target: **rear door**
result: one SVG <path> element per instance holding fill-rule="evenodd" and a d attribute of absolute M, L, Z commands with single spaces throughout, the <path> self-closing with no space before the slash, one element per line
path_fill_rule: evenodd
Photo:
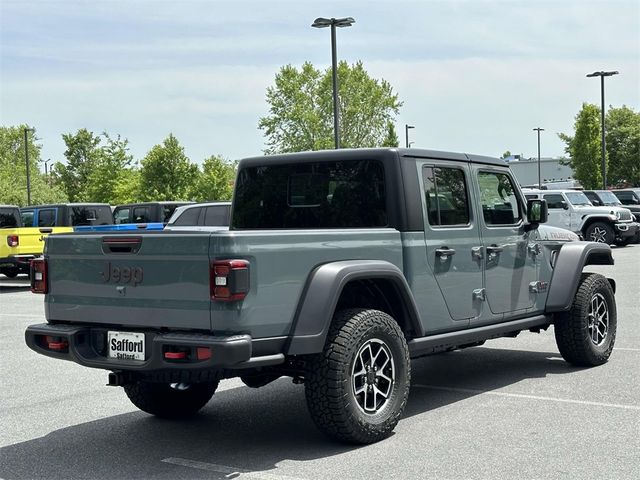
<path fill-rule="evenodd" d="M 439 162 L 422 164 L 422 178 L 425 203 L 425 237 L 428 263 L 432 270 L 451 317 L 448 322 L 444 319 L 429 319 L 429 322 L 444 322 L 453 327 L 451 320 L 456 321 L 456 327 L 460 326 L 459 322 L 478 316 L 481 310 L 481 305 L 474 296 L 474 292 L 481 290 L 483 285 L 481 253 L 481 244 L 477 220 L 472 208 L 469 184 L 469 168 L 466 163 L 454 162 Z M 444 325 L 435 325 L 440 328 Z"/>

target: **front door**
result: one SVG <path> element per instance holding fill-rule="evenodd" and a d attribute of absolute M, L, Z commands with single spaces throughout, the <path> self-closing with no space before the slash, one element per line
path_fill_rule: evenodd
<path fill-rule="evenodd" d="M 482 270 L 482 254 L 477 217 L 471 207 L 469 184 L 470 171 L 467 165 L 454 162 L 440 163 L 436 165 L 422 165 L 422 175 L 425 204 L 425 236 L 428 262 L 444 299 L 451 319 L 458 321 L 479 316 L 482 305 L 478 301 L 477 296 L 483 287 Z"/>
<path fill-rule="evenodd" d="M 525 232 L 524 225 L 523 203 L 518 195 L 513 178 L 503 170 L 474 166 L 473 170 L 477 181 L 478 194 L 482 207 L 482 218 L 480 230 L 484 247 L 486 300 L 493 314 L 520 314 L 524 310 L 533 307 L 537 276 L 537 258 L 540 247 L 536 245 L 536 231 Z"/>

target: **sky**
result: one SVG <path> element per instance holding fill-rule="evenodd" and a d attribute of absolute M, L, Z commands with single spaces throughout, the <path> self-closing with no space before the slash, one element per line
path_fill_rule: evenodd
<path fill-rule="evenodd" d="M 331 67 L 330 30 L 309 27 L 316 17 L 355 17 L 355 25 L 337 31 L 338 59 L 353 63 L 360 59 L 371 76 L 388 80 L 403 103 L 395 124 L 402 146 L 406 124 L 415 125 L 409 136 L 415 147 L 499 156 L 506 150 L 529 157 L 537 156 L 537 138 L 533 128 L 542 126 L 541 156 L 554 158 L 565 153 L 557 132 L 572 133 L 574 118 L 584 101 L 600 105 L 600 79 L 584 77 L 595 70 L 618 70 L 621 74 L 606 79 L 606 104 L 618 107 L 624 104 L 640 111 L 640 1 L 539 0 L 485 1 L 404 1 L 400 0 L 286 1 L 174 1 L 0 0 L 0 125 L 8 126 L 26 123 L 35 127 L 42 147 L 41 158 L 62 161 L 65 148 L 61 135 L 83 128 L 128 138 L 132 154 L 139 160 L 171 132 L 179 139 L 192 161 L 199 163 L 212 154 L 234 159 L 261 154 L 266 147 L 257 121 L 268 113 L 265 94 L 282 65 L 301 66 L 306 60 L 321 68 Z"/>

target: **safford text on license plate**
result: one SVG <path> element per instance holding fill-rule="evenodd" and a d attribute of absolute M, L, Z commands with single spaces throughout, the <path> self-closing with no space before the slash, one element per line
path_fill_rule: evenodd
<path fill-rule="evenodd" d="M 143 361 L 145 358 L 145 337 L 143 333 L 108 331 L 108 357 L 121 360 L 138 360 Z"/>

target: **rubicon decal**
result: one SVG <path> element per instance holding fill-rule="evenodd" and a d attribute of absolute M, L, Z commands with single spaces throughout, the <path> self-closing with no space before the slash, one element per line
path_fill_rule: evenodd
<path fill-rule="evenodd" d="M 106 283 L 114 283 L 129 284 L 135 287 L 143 282 L 143 268 L 138 266 L 118 266 L 112 265 L 109 261 L 104 265 L 104 269 L 99 274 L 102 281 Z"/>

